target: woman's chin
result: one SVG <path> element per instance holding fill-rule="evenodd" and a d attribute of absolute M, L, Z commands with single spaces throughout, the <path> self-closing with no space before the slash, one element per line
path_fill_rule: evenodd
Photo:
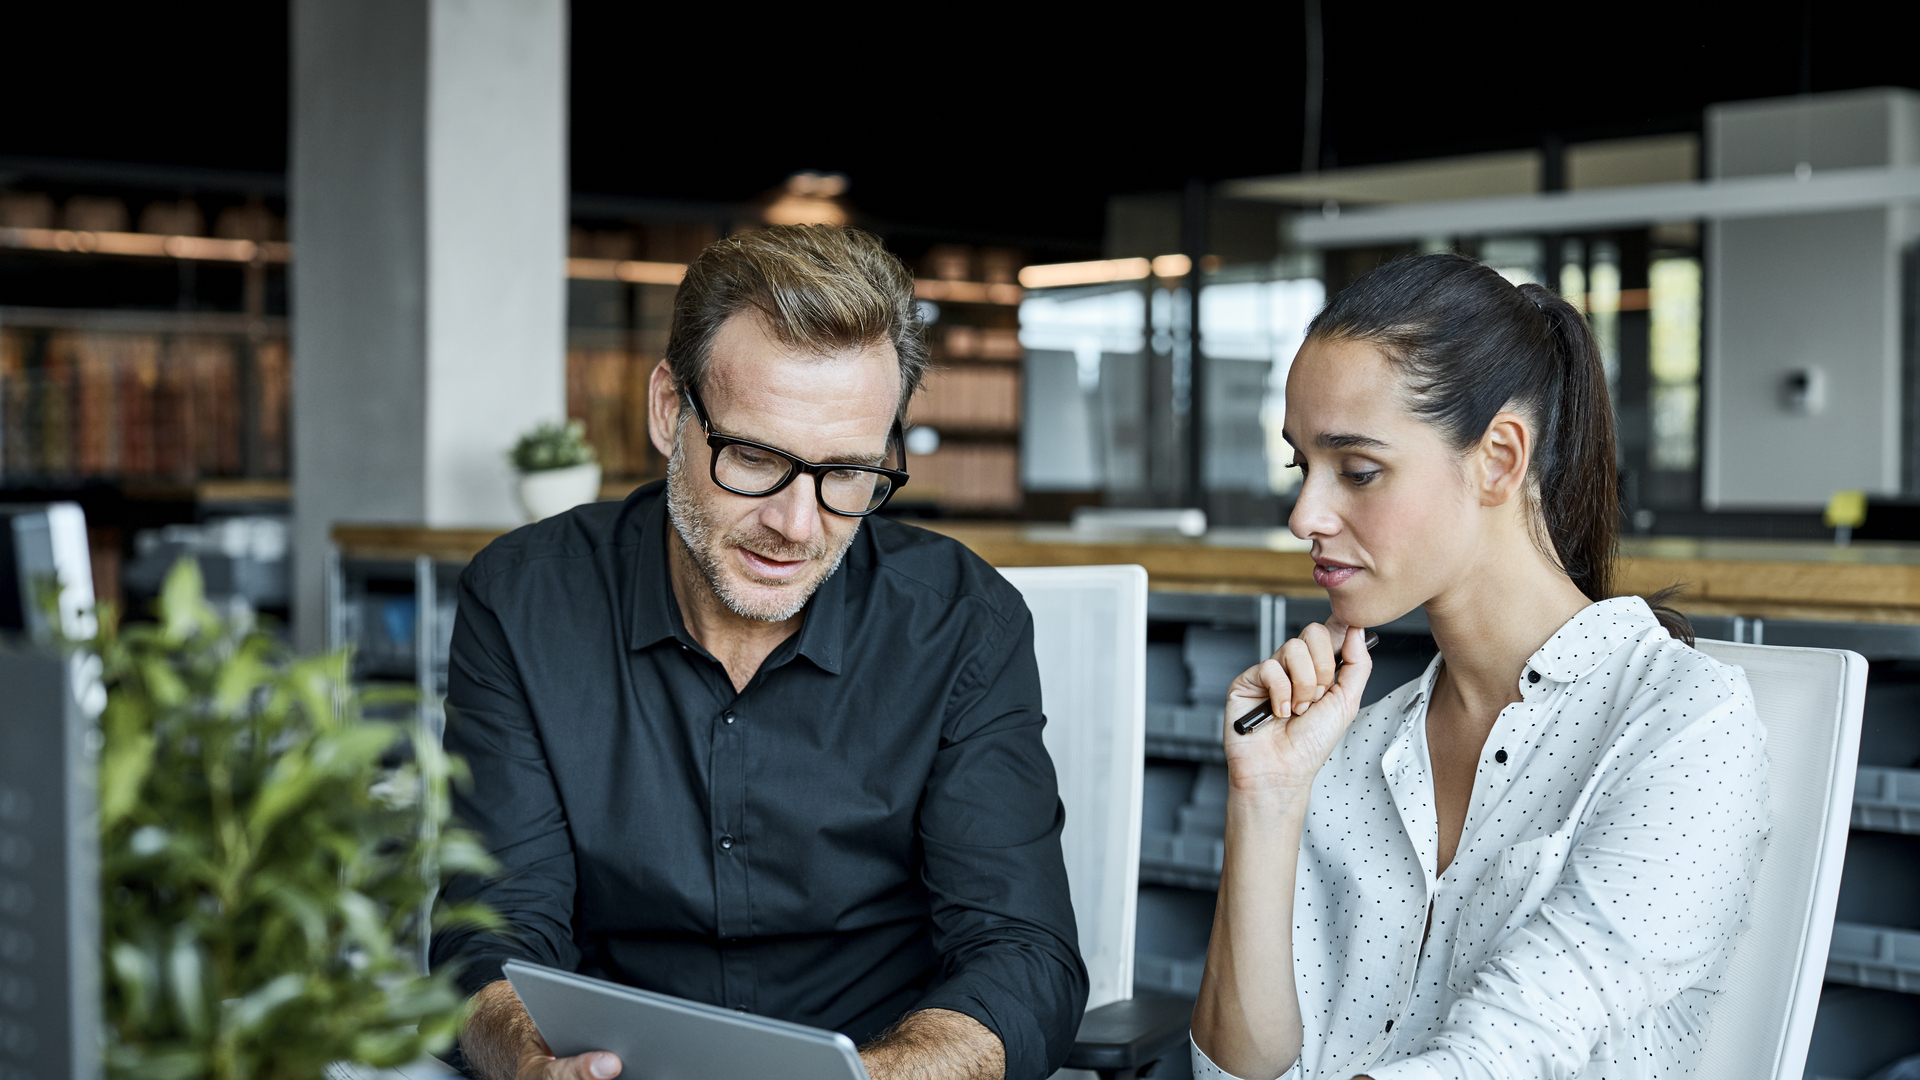
<path fill-rule="evenodd" d="M 1383 597 L 1371 597 L 1346 593 L 1342 589 L 1329 592 L 1333 617 L 1349 626 L 1368 628 L 1387 624 L 1407 615 L 1421 606 L 1415 602 L 1399 602 Z"/>

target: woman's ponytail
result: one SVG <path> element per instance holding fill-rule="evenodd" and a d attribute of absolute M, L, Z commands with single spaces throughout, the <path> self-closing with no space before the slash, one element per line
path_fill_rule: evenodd
<path fill-rule="evenodd" d="M 1596 601 L 1610 598 L 1620 514 L 1618 492 L 1615 436 L 1604 370 L 1596 343 L 1584 317 L 1572 305 L 1538 284 L 1525 284 L 1518 290 L 1538 311 L 1548 325 L 1554 392 L 1538 420 L 1536 459 L 1540 517 L 1558 563 L 1588 598 Z"/>
<path fill-rule="evenodd" d="M 1403 369 L 1414 413 L 1440 429 L 1459 452 L 1477 443 L 1498 411 L 1522 409 L 1534 420 L 1536 441 L 1530 469 L 1543 548 L 1591 601 L 1610 598 L 1621 517 L 1613 414 L 1598 346 L 1583 314 L 1550 290 L 1532 283 L 1515 288 L 1489 268 L 1457 255 L 1438 254 L 1397 260 L 1367 274 L 1334 299 L 1309 328 L 1308 337 L 1365 341 L 1379 346 Z M 1676 589 L 1648 598 L 1662 625 L 1677 639 L 1692 643 L 1692 631 L 1685 618 L 1665 604 Z"/>
<path fill-rule="evenodd" d="M 1550 323 L 1562 372 L 1556 429 L 1541 440 L 1554 446 L 1553 458 L 1541 474 L 1541 517 L 1561 564 L 1584 594 L 1596 601 L 1611 597 L 1621 509 L 1618 493 L 1615 430 L 1603 363 L 1587 320 L 1570 303 L 1538 285 L 1527 284 L 1520 289 Z M 1695 637 L 1689 620 L 1669 604 L 1683 590 L 1677 585 L 1645 598 L 1659 622 L 1673 637 L 1692 646 Z"/>

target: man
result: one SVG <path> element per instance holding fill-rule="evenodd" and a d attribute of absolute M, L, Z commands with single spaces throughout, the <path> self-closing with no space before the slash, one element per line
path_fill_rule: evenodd
<path fill-rule="evenodd" d="M 1062 813 L 1042 731 L 1031 619 L 1017 590 L 953 540 L 869 515 L 903 482 L 900 417 L 927 364 L 909 273 L 869 235 L 827 226 L 773 228 L 720 241 L 691 265 L 677 295 L 668 349 L 648 388 L 651 439 L 670 460 L 667 481 L 518 530 L 485 549 L 462 575 L 450 668 L 448 745 L 474 772 L 454 810 L 486 837 L 503 870 L 493 881 L 460 881 L 449 894 L 491 904 L 510 933 L 445 932 L 435 940 L 434 963 L 456 962 L 476 1008 L 460 1043 L 470 1067 L 487 1077 L 610 1077 L 620 1068 L 612 1053 L 552 1059 L 499 970 L 512 956 L 849 1034 L 875 1078 L 1042 1078 L 1061 1065 L 1087 997 L 1059 843 Z"/>

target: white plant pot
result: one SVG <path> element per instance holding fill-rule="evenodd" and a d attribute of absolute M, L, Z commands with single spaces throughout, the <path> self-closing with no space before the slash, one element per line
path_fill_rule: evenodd
<path fill-rule="evenodd" d="M 517 482 L 516 491 L 521 508 L 528 521 L 537 521 L 565 511 L 579 505 L 598 500 L 602 468 L 592 462 L 580 465 L 520 474 Z"/>

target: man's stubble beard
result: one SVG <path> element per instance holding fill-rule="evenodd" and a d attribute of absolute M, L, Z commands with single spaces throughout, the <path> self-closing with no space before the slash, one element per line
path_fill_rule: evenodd
<path fill-rule="evenodd" d="M 784 622 L 800 613 L 819 585 L 828 579 L 838 568 L 859 529 L 851 530 L 835 551 L 828 551 L 824 531 L 815 545 L 794 545 L 772 531 L 756 525 L 721 537 L 689 481 L 683 445 L 677 444 L 668 464 L 667 488 L 669 519 L 707 585 L 729 610 L 740 616 L 772 623 Z M 760 602 L 742 594 L 722 569 L 722 552 L 728 547 L 746 547 L 758 553 L 783 560 L 806 559 L 819 563 L 832 554 L 825 570 L 808 581 L 779 583 L 782 593 Z"/>

